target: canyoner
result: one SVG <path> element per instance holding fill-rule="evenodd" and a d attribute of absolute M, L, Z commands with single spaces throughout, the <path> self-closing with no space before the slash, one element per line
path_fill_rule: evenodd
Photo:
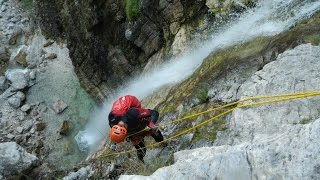
<path fill-rule="evenodd" d="M 138 158 L 140 161 L 144 162 L 143 157 L 145 156 L 146 152 L 144 140 L 144 136 L 151 136 L 156 142 L 160 142 L 164 140 L 163 136 L 160 130 L 155 125 L 159 117 L 159 113 L 155 110 L 142 108 L 139 100 L 135 96 L 128 95 L 121 97 L 113 103 L 113 105 L 108 117 L 109 121 L 109 125 L 111 129 L 109 133 L 109 136 L 112 143 L 111 146 L 112 151 L 117 149 L 117 144 L 122 142 L 126 139 L 132 143 L 136 149 Z M 144 130 L 147 126 L 148 131 Z"/>
<path fill-rule="evenodd" d="M 237 109 L 244 108 L 250 108 L 256 106 L 269 104 L 274 103 L 278 103 L 286 101 L 290 101 L 298 99 L 315 97 L 316 96 L 320 96 L 320 91 L 312 91 L 308 92 L 301 92 L 284 94 L 272 95 L 258 96 L 250 97 L 239 100 L 235 102 L 230 103 L 214 108 L 177 119 L 166 123 L 162 123 L 158 124 L 156 128 L 156 132 L 160 132 L 160 128 L 163 128 L 168 125 L 173 123 L 177 123 L 186 120 L 190 120 L 190 119 L 210 112 L 217 111 L 223 109 L 227 109 L 222 112 L 208 119 L 203 121 L 196 125 L 192 127 L 188 128 L 169 137 L 160 141 L 157 141 L 155 137 L 156 143 L 146 145 L 138 146 L 135 145 L 135 149 L 109 153 L 105 153 L 95 158 L 103 158 L 124 154 L 131 153 L 137 151 L 138 158 L 143 162 L 143 157 L 145 154 L 147 148 L 156 148 L 160 146 L 167 147 L 168 143 L 173 140 L 183 135 L 196 129 L 206 125 L 210 122 L 214 121 L 222 117 L 227 115 Z M 109 135 L 111 142 L 116 143 L 124 142 L 122 141 L 127 138 L 131 140 L 134 145 L 134 140 L 137 140 L 137 136 L 140 141 L 138 142 L 144 142 L 143 139 L 144 136 L 154 133 L 153 129 L 148 126 L 144 128 L 141 127 L 139 131 L 135 131 L 131 134 L 127 134 L 126 126 L 120 125 L 113 125 Z M 113 144 L 110 146 L 113 151 L 117 151 L 115 144 Z"/>

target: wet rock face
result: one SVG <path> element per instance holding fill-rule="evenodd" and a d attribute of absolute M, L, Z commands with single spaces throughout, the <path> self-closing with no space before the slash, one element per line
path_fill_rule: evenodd
<path fill-rule="evenodd" d="M 205 1 L 189 1 L 175 0 L 171 1 L 161 0 L 152 1 L 148 0 L 139 1 L 140 11 L 139 15 L 131 23 L 126 16 L 124 1 L 105 1 L 101 0 L 95 1 L 91 0 L 87 1 L 65 1 L 57 0 L 53 1 L 45 0 L 38 3 L 38 11 L 44 12 L 47 9 L 51 9 L 56 7 L 55 14 L 52 9 L 46 14 L 42 15 L 41 19 L 43 24 L 51 24 L 55 30 L 54 32 L 46 31 L 50 34 L 57 35 L 61 26 L 69 43 L 70 53 L 78 75 L 87 89 L 89 91 L 97 97 L 103 98 L 107 93 L 106 87 L 111 88 L 115 88 L 124 81 L 127 77 L 140 70 L 146 65 L 148 58 L 161 49 L 166 47 L 172 43 L 174 35 L 182 24 L 193 17 L 203 12 Z M 48 14 L 53 13 L 55 16 L 49 16 Z"/>

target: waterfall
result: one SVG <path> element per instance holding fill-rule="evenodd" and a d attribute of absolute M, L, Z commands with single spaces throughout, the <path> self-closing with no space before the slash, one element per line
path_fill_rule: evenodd
<path fill-rule="evenodd" d="M 300 21 L 309 17 L 320 9 L 320 1 L 316 0 L 271 0 L 265 1 L 261 0 L 254 9 L 250 10 L 237 19 L 229 23 L 217 32 L 211 35 L 207 41 L 200 44 L 194 44 L 188 52 L 178 58 L 170 60 L 146 74 L 134 78 L 124 86 L 116 91 L 116 95 L 105 100 L 102 107 L 94 111 L 84 130 L 79 132 L 75 138 L 81 150 L 92 150 L 96 148 L 107 135 L 109 127 L 107 118 L 113 102 L 116 98 L 127 94 L 134 95 L 140 99 L 147 97 L 164 85 L 171 83 L 177 83 L 182 81 L 189 77 L 201 64 L 204 59 L 210 54 L 222 49 L 249 41 L 257 37 L 268 36 L 273 36 L 285 31 Z"/>

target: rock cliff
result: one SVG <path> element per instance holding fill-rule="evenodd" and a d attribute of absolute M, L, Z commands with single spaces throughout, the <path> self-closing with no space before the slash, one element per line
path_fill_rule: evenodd
<path fill-rule="evenodd" d="M 121 176 L 119 179 L 217 179 L 317 179 L 320 177 L 319 168 L 319 156 L 320 152 L 317 147 L 320 142 L 318 136 L 320 125 L 319 112 L 320 106 L 319 101 L 319 97 L 313 97 L 274 104 L 270 104 L 235 110 L 232 114 L 228 116 L 228 130 L 223 132 L 219 135 L 215 146 L 183 151 L 175 153 L 175 162 L 173 165 L 166 167 L 160 169 L 150 176 Z M 269 95 L 283 93 L 290 93 L 319 90 L 320 77 L 318 73 L 320 69 L 320 63 L 318 60 L 320 56 L 320 47 L 309 44 L 304 44 L 280 54 L 276 60 L 264 66 L 262 70 L 258 71 L 241 86 L 237 96 L 240 98 L 262 95 Z"/>

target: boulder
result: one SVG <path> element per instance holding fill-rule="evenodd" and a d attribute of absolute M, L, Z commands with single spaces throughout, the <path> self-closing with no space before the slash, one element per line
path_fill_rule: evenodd
<path fill-rule="evenodd" d="M 26 150 L 19 145 L 14 142 L 7 142 L 3 143 L 0 143 L 0 175 L 4 176 L 5 177 L 11 175 L 11 174 L 20 173 L 31 168 L 38 163 L 38 158 L 35 156 L 26 152 Z"/>
<path fill-rule="evenodd" d="M 17 97 L 13 96 L 9 98 L 8 101 L 8 102 L 10 105 L 11 106 L 14 108 L 16 108 L 16 109 L 20 107 L 21 103 L 21 99 Z"/>
<path fill-rule="evenodd" d="M 27 87 L 28 85 L 29 75 L 28 70 L 18 69 L 10 69 L 6 71 L 5 75 L 7 79 L 11 82 L 11 87 L 12 87 L 16 90 L 21 90 Z"/>

